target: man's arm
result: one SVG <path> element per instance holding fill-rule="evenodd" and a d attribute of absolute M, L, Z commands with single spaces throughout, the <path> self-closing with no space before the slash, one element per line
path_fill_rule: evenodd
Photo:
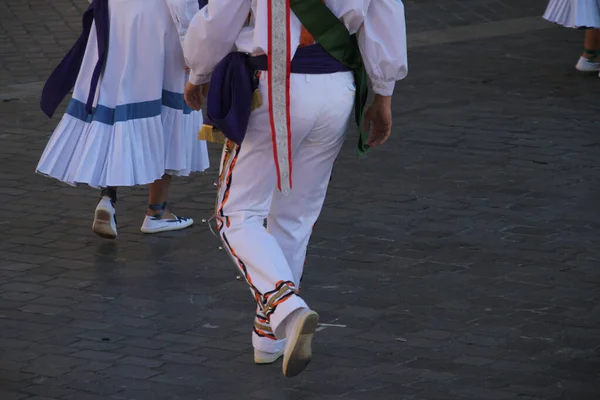
<path fill-rule="evenodd" d="M 363 23 L 357 32 L 358 40 L 366 70 L 370 78 L 375 95 L 373 102 L 367 109 L 364 116 L 365 131 L 371 130 L 367 145 L 374 147 L 385 143 L 391 135 L 392 122 L 391 99 L 396 81 L 405 78 L 408 70 L 407 59 L 407 47 L 404 8 L 402 0 L 370 0 L 367 6 L 367 13 Z"/>
<path fill-rule="evenodd" d="M 189 82 L 194 85 L 200 85 L 208 82 L 215 67 L 227 54 L 231 52 L 251 9 L 251 0 L 212 0 L 196 14 L 190 23 L 183 45 L 184 56 L 186 61 L 186 65 L 191 69 Z"/>

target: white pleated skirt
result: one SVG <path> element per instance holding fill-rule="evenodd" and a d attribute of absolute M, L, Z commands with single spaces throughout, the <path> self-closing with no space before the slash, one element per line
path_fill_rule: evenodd
<path fill-rule="evenodd" d="M 570 28 L 600 28 L 600 0 L 550 0 L 543 17 L 547 20 L 564 26 Z"/>
<path fill-rule="evenodd" d="M 109 0 L 110 18 L 110 34 L 106 64 L 97 89 L 93 114 L 88 114 L 85 109 L 93 70 L 98 59 L 98 49 L 95 27 L 92 28 L 82 66 L 72 96 L 65 113 L 50 139 L 36 169 L 38 173 L 54 178 L 71 185 L 86 184 L 96 188 L 141 185 L 151 183 L 165 174 L 183 176 L 208 169 L 209 163 L 206 143 L 196 138 L 202 123 L 202 113 L 191 110 L 184 101 L 183 92 L 187 78 L 184 68 L 184 60 L 178 32 L 164 0 Z"/>

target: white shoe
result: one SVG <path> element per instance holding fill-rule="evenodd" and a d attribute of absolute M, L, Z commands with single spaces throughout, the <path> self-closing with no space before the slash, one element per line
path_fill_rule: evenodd
<path fill-rule="evenodd" d="M 266 352 L 254 349 L 254 360 L 255 364 L 261 365 L 266 364 L 271 364 L 277 361 L 281 357 L 282 357 L 284 353 L 284 349 L 278 352 L 274 353 Z"/>
<path fill-rule="evenodd" d="M 174 219 L 161 219 L 161 215 L 157 216 L 146 216 L 142 225 L 141 230 L 144 233 L 149 233 L 147 234 L 178 230 L 186 228 L 192 225 L 194 222 L 192 218 L 177 217 L 173 215 Z"/>
<path fill-rule="evenodd" d="M 580 57 L 575 67 L 578 70 L 582 72 L 591 72 L 600 71 L 600 62 L 596 62 L 581 56 Z"/>
<path fill-rule="evenodd" d="M 317 313 L 309 309 L 305 309 L 300 311 L 293 321 L 289 321 L 294 325 L 286 327 L 287 337 L 287 343 L 284 351 L 283 368 L 283 375 L 287 377 L 294 377 L 301 373 L 308 365 L 312 359 L 312 341 L 318 322 L 319 318 Z"/>
<path fill-rule="evenodd" d="M 92 229 L 98 236 L 109 239 L 115 239 L 117 236 L 117 230 L 116 211 L 113 204 L 108 196 L 101 197 L 101 199 L 96 208 Z"/>

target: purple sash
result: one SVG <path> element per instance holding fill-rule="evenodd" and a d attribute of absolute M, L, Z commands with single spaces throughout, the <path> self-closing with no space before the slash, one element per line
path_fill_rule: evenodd
<path fill-rule="evenodd" d="M 104 67 L 108 47 L 109 31 L 109 19 L 108 0 L 93 0 L 83 16 L 83 32 L 72 48 L 51 74 L 44 86 L 41 97 L 40 106 L 42 110 L 47 116 L 52 117 L 61 102 L 74 87 L 82 64 L 93 22 L 95 21 L 98 45 L 98 61 L 94 69 L 90 85 L 90 90 L 86 104 L 86 110 L 88 114 L 92 114 L 94 101 L 99 79 Z"/>
<path fill-rule="evenodd" d="M 258 88 L 258 82 L 257 71 L 267 71 L 268 64 L 266 55 L 252 57 L 246 54 L 238 52 L 233 52 L 226 56 L 217 66 L 212 74 L 206 107 L 207 119 L 204 124 L 212 125 L 220 130 L 230 140 L 237 144 L 241 144 L 245 136 L 250 117 L 253 92 Z M 291 62 L 291 72 L 301 74 L 328 74 L 350 70 L 325 51 L 319 44 L 299 48 Z"/>

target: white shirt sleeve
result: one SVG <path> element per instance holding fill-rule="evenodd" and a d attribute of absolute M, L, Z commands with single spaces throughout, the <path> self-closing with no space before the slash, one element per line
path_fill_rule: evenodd
<path fill-rule="evenodd" d="M 177 28 L 182 45 L 183 45 L 183 41 L 188 29 L 190 22 L 199 10 L 199 5 L 197 0 L 165 0 L 170 11 L 173 20 Z"/>
<path fill-rule="evenodd" d="M 367 73 L 371 81 L 374 93 L 385 96 L 389 96 L 393 93 L 396 81 L 403 79 L 407 74 L 407 46 L 404 7 L 401 0 L 326 0 L 326 3 L 330 8 L 344 23 L 351 34 L 357 34 L 359 45 Z"/>
<path fill-rule="evenodd" d="M 215 67 L 223 58 L 233 50 L 236 41 L 247 19 L 251 9 L 251 0 L 220 0 L 218 1 L 211 1 L 195 15 L 190 24 L 183 43 L 183 48 L 186 65 L 191 69 L 189 79 L 190 83 L 197 85 L 208 82 Z"/>
<path fill-rule="evenodd" d="M 357 33 L 359 45 L 363 58 L 366 70 L 370 78 L 374 93 L 385 96 L 392 96 L 396 82 L 406 77 L 408 71 L 407 56 L 407 45 L 404 7 L 401 0 L 371 0 L 363 24 Z"/>

